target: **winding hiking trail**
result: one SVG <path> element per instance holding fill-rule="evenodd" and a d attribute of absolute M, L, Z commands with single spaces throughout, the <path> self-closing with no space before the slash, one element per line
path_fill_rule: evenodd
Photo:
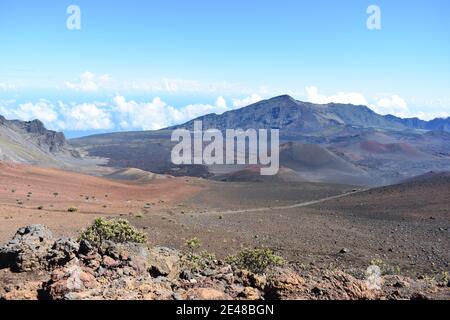
<path fill-rule="evenodd" d="M 249 213 L 262 212 L 270 210 L 282 210 L 298 208 L 305 207 L 321 203 L 328 201 L 337 199 L 345 197 L 350 195 L 354 195 L 368 190 L 364 189 L 362 190 L 354 191 L 345 193 L 324 198 L 316 200 L 299 203 L 285 206 L 266 207 L 252 208 L 235 210 L 219 211 L 205 212 L 206 214 L 217 215 L 239 214 L 240 213 Z"/>

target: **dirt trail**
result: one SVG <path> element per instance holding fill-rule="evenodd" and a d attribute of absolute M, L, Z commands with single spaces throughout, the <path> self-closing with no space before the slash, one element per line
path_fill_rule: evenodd
<path fill-rule="evenodd" d="M 246 213 L 265 212 L 268 210 L 274 211 L 277 210 L 284 210 L 305 207 L 322 203 L 324 202 L 341 198 L 351 195 L 354 195 L 365 191 L 367 190 L 360 190 L 358 191 L 354 191 L 345 193 L 316 200 L 312 201 L 303 202 L 290 205 L 282 206 L 277 206 L 263 207 L 243 209 L 238 210 L 216 211 L 203 212 L 202 214 L 220 215 L 221 214 L 223 215 L 232 214 Z"/>

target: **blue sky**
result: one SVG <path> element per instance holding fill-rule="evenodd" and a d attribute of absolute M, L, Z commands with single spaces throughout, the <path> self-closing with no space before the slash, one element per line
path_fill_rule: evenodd
<path fill-rule="evenodd" d="M 51 128 L 65 131 L 70 136 L 106 131 L 152 129 L 182 121 L 206 112 L 221 112 L 279 94 L 288 93 L 299 99 L 322 103 L 331 101 L 365 103 L 378 112 L 426 118 L 450 116 L 450 2 L 446 0 L 387 1 L 371 0 L 245 0 L 210 1 L 196 0 L 133 0 L 123 1 L 83 0 L 61 1 L 1 0 L 0 5 L 0 114 L 26 120 L 39 116 Z M 81 8 L 81 30 L 67 30 L 67 7 L 73 3 Z M 368 5 L 377 4 L 381 10 L 381 30 L 369 30 L 366 25 Z"/>

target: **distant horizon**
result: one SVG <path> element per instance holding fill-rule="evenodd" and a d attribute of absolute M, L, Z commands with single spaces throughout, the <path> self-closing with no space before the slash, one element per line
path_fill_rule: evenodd
<path fill-rule="evenodd" d="M 234 109 L 226 111 L 222 113 L 209 113 L 189 119 L 189 120 L 174 124 L 170 126 L 158 129 L 140 130 L 139 129 L 129 130 L 94 131 L 90 133 L 83 131 L 69 132 L 69 134 L 63 131 L 58 132 L 63 132 L 68 139 L 74 139 L 81 138 L 93 135 L 99 135 L 103 134 L 116 133 L 118 132 L 123 133 L 129 132 L 152 131 L 157 131 L 166 129 L 173 126 L 181 125 L 201 117 L 208 115 L 220 115 L 224 113 L 246 108 L 250 106 L 259 102 L 266 101 L 278 98 L 285 97 L 291 98 L 298 102 L 305 103 L 310 103 L 312 102 L 304 101 L 295 98 L 288 94 L 282 94 L 270 98 L 264 99 L 260 101 L 244 106 Z M 358 107 L 366 107 L 377 114 L 381 115 L 366 105 L 358 105 L 349 103 L 329 102 L 327 103 L 311 103 L 316 105 L 327 105 L 331 104 L 344 105 L 350 105 Z M 406 118 L 396 116 L 391 114 L 381 116 L 393 116 L 402 119 L 415 119 L 428 122 L 441 119 L 442 120 L 450 119 L 450 117 L 438 117 L 428 120 L 422 119 L 418 117 Z M 38 120 L 45 125 L 45 123 L 40 119 L 36 118 L 29 120 L 25 120 L 30 122 Z M 13 121 L 17 120 L 20 121 L 24 121 L 20 119 L 9 118 L 5 117 L 6 120 Z M 54 131 L 58 131 L 50 128 L 46 128 Z M 0 112 L 0 116 L 4 116 L 1 114 Z"/>
<path fill-rule="evenodd" d="M 339 1 L 259 0 L 216 2 L 202 0 L 184 1 L 145 2 L 134 0 L 109 2 L 105 0 L 20 1 L 6 0 L 0 2 L 0 115 L 27 121 L 38 118 L 50 129 L 78 136 L 99 132 L 152 130 L 177 124 L 208 113 L 222 113 L 265 99 L 286 93 L 302 101 L 324 104 L 329 102 L 365 105 L 380 114 L 427 120 L 450 117 L 450 21 L 448 17 L 450 2 L 443 0 L 390 1 L 386 0 L 369 1 L 365 0 Z"/>

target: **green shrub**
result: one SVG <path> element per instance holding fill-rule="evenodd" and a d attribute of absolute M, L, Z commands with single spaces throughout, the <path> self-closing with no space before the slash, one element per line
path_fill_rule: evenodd
<path fill-rule="evenodd" d="M 275 255 L 273 251 L 269 249 L 263 248 L 259 249 L 258 248 L 254 249 L 245 249 L 238 253 L 237 255 L 231 256 L 226 259 L 228 263 L 235 265 L 239 268 L 244 269 L 257 274 L 262 274 L 274 267 L 284 265 L 285 263 L 284 259 L 281 256 Z"/>
<path fill-rule="evenodd" d="M 109 220 L 102 218 L 97 218 L 93 223 L 93 224 L 81 233 L 79 239 L 87 241 L 94 245 L 99 246 L 102 242 L 107 240 L 112 241 L 118 243 L 128 242 L 141 243 L 147 243 L 147 238 L 146 234 L 139 231 L 134 227 L 130 225 L 128 221 L 123 219 L 113 219 Z"/>
<path fill-rule="evenodd" d="M 380 268 L 382 275 L 397 275 L 401 273 L 401 270 L 399 266 L 393 266 L 388 264 L 381 259 L 380 258 L 376 258 L 370 261 L 371 265 L 377 266 Z"/>
<path fill-rule="evenodd" d="M 74 207 L 70 207 L 68 210 L 68 212 L 73 213 L 78 211 L 78 209 Z"/>
<path fill-rule="evenodd" d="M 190 249 L 191 253 L 192 253 L 201 246 L 200 240 L 198 238 L 194 238 L 186 241 L 186 246 Z"/>
<path fill-rule="evenodd" d="M 206 251 L 201 252 L 197 254 L 193 253 L 190 253 L 185 256 L 185 260 L 186 266 L 192 270 L 198 271 L 206 268 L 211 265 L 216 258 L 215 255 Z"/>

